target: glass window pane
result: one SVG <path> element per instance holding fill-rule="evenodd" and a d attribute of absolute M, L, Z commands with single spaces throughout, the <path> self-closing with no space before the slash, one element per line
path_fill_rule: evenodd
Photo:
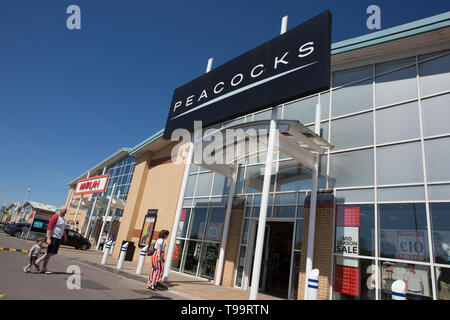
<path fill-rule="evenodd" d="M 450 200 L 450 186 L 449 184 L 446 184 L 442 185 L 428 185 L 429 200 Z"/>
<path fill-rule="evenodd" d="M 182 257 L 183 250 L 185 242 L 185 240 L 176 240 L 175 242 L 173 258 L 172 259 L 171 269 L 177 271 L 179 271 Z"/>
<path fill-rule="evenodd" d="M 241 244 L 247 244 L 249 228 L 250 224 L 250 220 L 248 219 L 244 219 L 243 227 L 242 231 Z"/>
<path fill-rule="evenodd" d="M 297 193 L 293 192 L 295 193 L 290 193 L 276 194 L 275 199 L 275 204 L 296 204 L 297 202 Z"/>
<path fill-rule="evenodd" d="M 374 220 L 374 205 L 336 205 L 336 225 L 335 248 L 335 253 L 346 255 L 359 255 L 374 256 L 375 250 L 374 231 L 375 233 Z"/>
<path fill-rule="evenodd" d="M 336 193 L 336 202 L 338 203 L 353 202 L 367 202 L 374 201 L 374 189 L 355 189 L 353 190 L 337 190 Z"/>
<path fill-rule="evenodd" d="M 244 182 L 244 193 L 257 193 L 262 192 L 264 176 L 264 165 L 258 165 L 254 166 L 248 166 L 246 172 L 246 178 Z M 270 191 L 273 191 L 274 183 L 275 178 L 274 180 L 275 175 L 273 175 L 272 174 Z"/>
<path fill-rule="evenodd" d="M 435 259 L 435 263 L 446 264 L 450 264 L 450 203 L 431 203 L 430 206 L 432 228 L 433 236 L 433 240 Z"/>
<path fill-rule="evenodd" d="M 418 138 L 420 137 L 419 115 L 417 102 L 410 103 L 382 109 L 376 111 L 377 144 L 404 140 Z"/>
<path fill-rule="evenodd" d="M 300 206 L 298 206 L 297 211 L 297 218 L 303 218 L 304 216 L 304 206 L 302 205 Z"/>
<path fill-rule="evenodd" d="M 272 110 L 270 109 L 256 114 L 254 114 L 254 118 L 253 121 L 267 120 L 271 119 Z"/>
<path fill-rule="evenodd" d="M 212 208 L 210 209 L 209 218 L 205 238 L 205 240 L 214 241 L 220 241 L 221 237 L 222 226 L 224 218 L 225 210 L 224 208 Z"/>
<path fill-rule="evenodd" d="M 450 181 L 450 166 L 447 159 L 450 159 L 450 137 L 446 137 L 448 138 L 434 139 L 425 141 L 425 151 L 426 157 L 427 175 L 428 181 Z"/>
<path fill-rule="evenodd" d="M 425 204 L 419 203 L 417 204 L 382 204 L 378 206 L 379 224 L 380 229 L 379 236 L 379 248 L 381 257 L 410 260 L 425 261 L 429 261 L 426 216 Z"/>
<path fill-rule="evenodd" d="M 177 238 L 184 238 L 186 237 L 189 220 L 191 209 L 183 209 L 180 218 L 180 220 L 177 231 Z"/>
<path fill-rule="evenodd" d="M 197 208 L 195 209 L 194 210 L 193 216 L 191 219 L 191 225 L 189 233 L 189 238 L 194 239 L 201 239 L 203 238 L 204 230 L 206 222 L 207 208 Z"/>
<path fill-rule="evenodd" d="M 211 187 L 213 174 L 212 172 L 208 172 L 206 173 L 202 173 L 198 175 L 198 181 L 197 185 L 196 196 L 209 196 L 210 194 Z"/>
<path fill-rule="evenodd" d="M 328 141 L 329 123 L 327 122 L 322 122 L 320 125 L 320 129 L 319 136 L 323 138 Z M 315 133 L 315 125 L 310 125 L 306 127 Z M 281 153 L 280 152 L 280 159 L 288 158 L 288 156 Z M 282 155 L 284 156 L 281 157 L 281 154 Z"/>
<path fill-rule="evenodd" d="M 295 245 L 295 249 L 300 250 L 302 249 L 302 237 L 303 223 L 303 219 L 299 219 L 301 220 L 296 220 L 296 230 Z"/>
<path fill-rule="evenodd" d="M 197 175 L 189 175 L 187 185 L 186 187 L 186 191 L 185 196 L 188 197 L 195 195 L 194 194 L 197 177 Z"/>
<path fill-rule="evenodd" d="M 238 262 L 236 278 L 236 282 L 235 283 L 237 287 L 241 287 L 242 285 L 242 281 L 244 268 L 245 260 L 246 247 L 242 246 L 240 248 L 240 252 Z"/>
<path fill-rule="evenodd" d="M 438 294 L 437 297 L 440 300 L 450 300 L 450 290 L 449 286 L 450 282 L 450 268 L 437 267 L 436 270 L 436 278 Z"/>
<path fill-rule="evenodd" d="M 405 187 L 383 188 L 378 188 L 378 201 L 411 201 L 413 200 L 418 201 L 425 200 L 425 190 L 423 186 L 415 186 L 411 187 Z"/>
<path fill-rule="evenodd" d="M 380 276 L 381 283 L 379 287 L 381 292 L 380 296 L 381 300 L 392 300 L 392 285 L 395 280 L 403 280 L 406 285 L 406 300 L 431 300 L 432 298 L 431 278 L 430 269 L 426 266 L 393 262 L 389 261 L 385 261 L 381 263 L 381 278 Z"/>
<path fill-rule="evenodd" d="M 374 172 L 373 149 L 367 149 L 365 150 L 355 151 L 336 154 L 330 154 L 330 175 L 336 187 L 365 186 L 373 185 L 374 181 Z"/>
<path fill-rule="evenodd" d="M 311 189 L 312 181 L 312 171 L 306 167 L 294 160 L 289 160 L 287 161 L 283 161 L 279 163 L 279 168 L 277 177 L 277 181 L 276 185 L 277 191 L 283 191 L 306 190 Z M 325 183 L 325 179 L 319 179 L 319 188 L 324 188 Z"/>
<path fill-rule="evenodd" d="M 373 117 L 372 112 L 362 114 L 345 118 L 334 120 L 332 121 L 331 136 L 331 143 L 334 147 L 333 150 L 336 150 L 352 148 L 363 146 L 373 145 Z"/>
<path fill-rule="evenodd" d="M 294 253 L 293 282 L 291 299 L 295 299 L 295 301 L 298 297 L 299 281 L 300 268 L 301 260 L 301 252 L 296 252 Z"/>
<path fill-rule="evenodd" d="M 404 66 L 411 65 L 415 65 L 415 57 L 410 57 L 412 58 L 401 59 L 384 63 L 376 64 L 376 74 L 384 73 Z"/>
<path fill-rule="evenodd" d="M 423 174 L 422 159 L 421 146 L 419 142 L 410 143 L 381 147 L 377 149 L 377 168 L 378 184 L 391 184 L 423 182 L 424 179 Z"/>
<path fill-rule="evenodd" d="M 450 54 L 442 57 L 419 64 L 419 68 L 421 85 L 421 95 L 427 95 L 439 92 L 450 90 Z"/>
<path fill-rule="evenodd" d="M 322 93 L 320 97 L 321 111 L 321 120 L 324 120 L 329 119 L 330 98 L 330 93 L 328 92 L 324 93 Z M 315 122 L 315 119 L 314 120 Z"/>
<path fill-rule="evenodd" d="M 295 102 L 291 104 L 286 104 L 284 108 L 284 119 L 291 120 L 297 120 L 304 124 L 310 123 L 315 121 L 315 115 L 316 105 L 318 101 L 318 96 L 316 95 L 311 97 Z"/>
<path fill-rule="evenodd" d="M 373 89 L 372 80 L 368 80 L 338 89 L 333 91 L 332 96 L 332 116 L 335 117 L 373 108 L 373 102 L 372 98 L 373 94 Z"/>
<path fill-rule="evenodd" d="M 226 177 L 217 173 L 216 172 L 214 179 L 214 183 L 212 193 L 212 195 L 228 195 L 229 191 L 230 185 L 231 180 L 226 178 Z"/>
<path fill-rule="evenodd" d="M 185 258 L 184 267 L 183 271 L 188 274 L 195 275 L 196 277 L 198 267 L 198 263 L 200 256 L 202 243 L 201 242 L 193 241 L 187 241 L 187 248 Z"/>
<path fill-rule="evenodd" d="M 354 259 L 350 258 L 336 257 L 335 261 L 334 272 L 333 294 L 332 296 L 333 300 L 375 300 L 375 284 L 373 279 L 375 279 L 373 275 L 376 268 L 374 261 L 365 259 Z"/>
<path fill-rule="evenodd" d="M 333 72 L 333 82 L 332 86 L 335 87 L 344 85 L 355 81 L 360 80 L 367 78 L 372 77 L 372 73 L 373 69 L 372 65 L 367 65 L 369 66 L 360 67 L 356 68 Z"/>
<path fill-rule="evenodd" d="M 238 174 L 237 178 L 236 189 L 235 194 L 239 194 L 243 193 L 244 177 L 245 167 L 241 166 L 240 166 L 238 170 Z"/>
<path fill-rule="evenodd" d="M 200 276 L 204 278 L 210 279 L 214 279 L 216 264 L 218 255 L 219 245 L 219 244 L 208 243 L 204 243 L 202 252 L 201 261 L 201 265 Z"/>
<path fill-rule="evenodd" d="M 296 208 L 295 206 L 282 206 L 280 207 L 274 207 L 273 216 L 275 218 L 295 218 Z"/>
<path fill-rule="evenodd" d="M 414 66 L 409 68 L 404 69 L 376 77 L 376 105 L 379 106 L 387 105 L 398 102 L 415 98 L 417 98 L 417 90 L 416 67 Z"/>
<path fill-rule="evenodd" d="M 430 136 L 450 133 L 450 94 L 446 94 L 426 99 L 423 99 L 421 103 L 422 105 L 423 120 L 424 134 L 426 136 Z"/>

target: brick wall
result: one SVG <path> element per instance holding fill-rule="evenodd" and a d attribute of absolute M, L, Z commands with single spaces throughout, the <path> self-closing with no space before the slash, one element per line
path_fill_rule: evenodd
<path fill-rule="evenodd" d="M 314 240 L 313 269 L 319 269 L 319 283 L 318 300 L 329 300 L 331 283 L 332 268 L 333 232 L 333 222 L 334 200 L 331 192 L 319 192 L 316 213 L 316 218 Z M 310 203 L 310 199 L 308 195 L 305 201 L 305 205 L 302 238 L 302 250 L 300 266 L 298 294 L 298 299 L 303 301 L 304 297 L 305 275 L 306 265 L 307 247 L 309 223 Z"/>
<path fill-rule="evenodd" d="M 225 252 L 223 272 L 222 281 L 222 285 L 228 287 L 232 287 L 234 286 L 236 270 L 240 244 L 240 240 L 243 220 L 244 210 L 244 202 L 238 205 L 233 205 L 230 218 L 229 230 Z"/>

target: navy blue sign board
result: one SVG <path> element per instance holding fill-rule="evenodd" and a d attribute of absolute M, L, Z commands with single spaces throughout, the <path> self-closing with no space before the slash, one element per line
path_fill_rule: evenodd
<path fill-rule="evenodd" d="M 298 98 L 329 89 L 330 77 L 331 42 L 331 14 L 328 10 L 317 16 L 248 52 L 243 54 L 178 88 L 174 92 L 163 137 L 168 140 L 175 129 L 183 128 L 193 132 L 195 120 L 201 120 L 203 128 L 253 112 L 277 105 Z"/>

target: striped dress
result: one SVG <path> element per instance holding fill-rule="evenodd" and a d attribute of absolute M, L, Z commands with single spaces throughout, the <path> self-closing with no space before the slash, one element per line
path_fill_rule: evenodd
<path fill-rule="evenodd" d="M 153 267 L 151 272 L 149 273 L 148 278 L 149 283 L 153 282 L 157 282 L 162 280 L 163 270 L 163 262 L 161 261 L 158 262 L 158 255 L 156 250 L 152 256 L 152 263 Z M 158 244 L 161 244 L 161 257 L 164 258 L 165 252 L 165 247 L 164 240 L 160 238 L 155 245 L 157 247 Z"/>

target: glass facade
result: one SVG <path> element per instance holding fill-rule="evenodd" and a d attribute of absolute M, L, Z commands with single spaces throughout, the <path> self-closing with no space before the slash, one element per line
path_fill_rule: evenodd
<path fill-rule="evenodd" d="M 408 287 L 408 299 L 449 299 L 450 210 L 450 139 L 450 52 L 446 51 L 368 65 L 346 70 L 332 71 L 331 90 L 282 105 L 278 118 L 299 121 L 310 128 L 314 126 L 315 104 L 321 103 L 321 136 L 335 147 L 320 158 L 319 189 L 333 190 L 335 197 L 335 245 L 333 257 L 332 299 L 390 299 L 390 285 L 395 280 L 404 280 Z M 229 185 L 229 180 L 193 165 L 190 172 L 185 201 L 185 219 L 178 238 L 180 262 L 172 264 L 174 270 L 211 278 L 211 267 L 217 254 Z M 299 266 L 302 249 L 303 205 L 306 192 L 311 189 L 311 171 L 283 154 L 276 154 L 275 159 L 278 168 L 272 177 L 267 221 L 287 221 L 293 224 L 289 298 L 296 298 Z M 264 159 L 254 158 L 240 164 L 236 194 L 246 200 L 236 271 L 235 287 L 245 287 L 245 275 L 252 252 L 249 248 L 252 221 L 257 218 L 261 198 L 264 164 Z M 222 128 L 239 123 L 270 118 L 270 110 L 264 110 L 223 124 Z M 212 238 L 207 234 L 212 222 L 217 232 Z M 343 217 L 350 217 L 353 222 L 349 225 Z"/>
<path fill-rule="evenodd" d="M 104 174 L 110 174 L 105 192 L 92 194 L 91 201 L 94 201 L 95 198 L 106 197 L 111 195 L 114 184 L 116 184 L 114 192 L 114 196 L 126 201 L 127 199 L 131 182 L 134 173 L 136 162 L 136 158 L 129 156 L 107 167 Z M 88 210 L 86 217 L 104 217 L 107 208 L 100 208 L 96 207 L 91 215 L 92 208 Z M 88 233 L 88 238 L 93 235 L 96 239 L 100 230 L 98 224 L 91 224 Z M 114 228 L 109 221 L 105 226 L 105 232 L 111 231 L 111 234 L 115 240 L 118 230 L 118 223 Z M 121 217 L 123 213 L 123 209 L 113 209 L 108 215 L 116 218 Z M 102 175 L 102 172 L 98 173 Z"/>

